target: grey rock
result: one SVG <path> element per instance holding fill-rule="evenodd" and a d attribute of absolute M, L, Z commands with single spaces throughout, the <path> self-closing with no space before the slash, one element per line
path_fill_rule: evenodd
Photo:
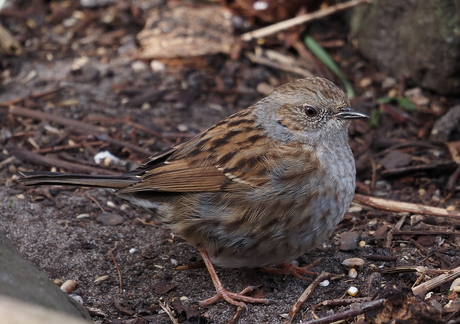
<path fill-rule="evenodd" d="M 411 82 L 425 88 L 433 90 L 441 94 L 460 94 L 460 0 L 435 0 L 427 1 L 405 0 L 377 0 L 372 3 L 374 4 L 355 8 L 351 22 L 351 28 L 353 37 L 363 55 L 377 64 L 380 70 L 396 78 L 408 76 Z"/>
<path fill-rule="evenodd" d="M 7 238 L 0 231 L 0 291 L 3 297 L 10 297 L 26 303 L 40 306 L 52 310 L 70 315 L 77 318 L 90 320 L 90 316 L 87 310 L 73 299 L 69 297 L 55 284 L 19 254 L 15 248 Z"/>

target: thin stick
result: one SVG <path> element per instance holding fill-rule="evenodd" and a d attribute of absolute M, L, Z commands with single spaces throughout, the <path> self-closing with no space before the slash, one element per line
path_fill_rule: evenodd
<path fill-rule="evenodd" d="M 179 324 L 178 320 L 175 318 L 173 313 L 169 305 L 170 304 L 163 303 L 160 299 L 159 304 L 159 306 L 164 310 L 169 317 L 172 323 L 175 324 Z"/>
<path fill-rule="evenodd" d="M 49 157 L 42 156 L 22 148 L 14 147 L 7 150 L 17 158 L 29 161 L 35 163 L 51 167 L 55 167 L 78 172 L 94 173 L 114 175 L 120 174 L 120 172 L 116 171 L 84 165 L 61 160 Z"/>
<path fill-rule="evenodd" d="M 253 31 L 241 35 L 241 39 L 244 41 L 250 41 L 254 39 L 264 37 L 278 32 L 313 20 L 322 18 L 335 13 L 341 11 L 351 8 L 355 6 L 367 3 L 368 4 L 372 2 L 369 0 L 353 0 L 348 2 L 347 2 L 328 7 L 324 9 L 309 13 L 290 19 L 269 26 Z"/>
<path fill-rule="evenodd" d="M 359 307 L 355 309 L 351 309 L 343 312 L 331 315 L 321 318 L 312 320 L 305 322 L 299 324 L 323 324 L 336 322 L 342 320 L 356 316 L 375 309 L 383 307 L 385 303 L 386 299 L 379 299 L 374 301 L 366 302 L 362 303 Z"/>
<path fill-rule="evenodd" d="M 106 212 L 102 206 L 97 200 L 96 198 L 90 195 L 86 195 L 87 197 L 88 198 L 94 202 L 96 203 L 103 213 L 107 213 Z"/>
<path fill-rule="evenodd" d="M 15 159 L 15 157 L 13 156 L 11 156 L 6 159 L 0 162 L 0 170 L 5 166 L 9 164 L 10 163 L 12 163 Z"/>
<path fill-rule="evenodd" d="M 449 218 L 460 219 L 460 212 L 454 211 L 449 211 L 442 208 L 434 207 L 423 205 L 390 200 L 379 198 L 367 196 L 359 194 L 355 194 L 354 200 L 360 203 L 382 210 L 396 212 L 406 212 L 427 215 L 432 216 L 445 217 Z"/>
<path fill-rule="evenodd" d="M 123 282 L 122 280 L 121 271 L 115 257 L 113 251 L 117 248 L 118 242 L 119 241 L 116 241 L 114 246 L 109 252 L 112 260 L 116 268 L 118 276 L 119 282 L 119 293 L 122 294 L 123 292 Z"/>
<path fill-rule="evenodd" d="M 22 97 L 7 101 L 1 102 L 0 101 L 0 106 L 8 106 L 12 105 L 17 104 L 22 101 L 27 99 L 28 98 L 40 98 L 40 97 L 48 95 L 61 90 L 63 88 L 61 87 L 56 87 L 58 88 L 54 88 L 39 92 L 33 93 L 25 97 Z"/>
<path fill-rule="evenodd" d="M 67 126 L 91 133 L 105 133 L 108 131 L 103 127 L 95 126 L 78 121 L 62 117 L 39 111 L 29 109 L 17 106 L 11 106 L 7 109 L 9 113 L 14 115 L 26 117 L 40 120 L 44 120 Z"/>
<path fill-rule="evenodd" d="M 328 278 L 332 275 L 331 274 L 323 271 L 320 275 L 318 275 L 314 281 L 309 285 L 301 295 L 296 302 L 289 311 L 288 318 L 282 323 L 285 324 L 290 324 L 292 321 L 297 312 L 299 311 L 301 307 L 310 296 L 313 292 L 315 288 L 319 285 L 319 283 Z"/>

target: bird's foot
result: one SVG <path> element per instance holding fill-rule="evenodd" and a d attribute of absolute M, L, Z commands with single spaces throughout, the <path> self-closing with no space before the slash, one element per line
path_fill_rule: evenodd
<path fill-rule="evenodd" d="M 238 307 L 247 308 L 245 303 L 259 303 L 268 304 L 269 300 L 265 298 L 256 298 L 244 295 L 250 292 L 258 287 L 253 286 L 249 286 L 244 289 L 239 293 L 230 292 L 225 289 L 221 284 L 220 287 L 216 289 L 217 293 L 212 297 L 207 299 L 200 302 L 200 306 L 208 306 L 216 302 L 221 299 L 223 299 L 229 303 Z"/>
<path fill-rule="evenodd" d="M 229 303 L 238 307 L 246 308 L 246 303 L 261 303 L 268 304 L 270 300 L 263 298 L 256 298 L 244 295 L 250 292 L 258 287 L 253 286 L 249 286 L 244 289 L 239 293 L 230 292 L 224 288 L 213 266 L 209 256 L 207 252 L 203 250 L 200 250 L 201 255 L 211 277 L 216 290 L 216 294 L 212 297 L 208 299 L 201 301 L 200 304 L 202 306 L 208 306 L 216 302 L 221 299 L 223 299 Z"/>
<path fill-rule="evenodd" d="M 280 264 L 282 269 L 267 267 L 261 268 L 261 271 L 271 274 L 292 275 L 297 278 L 298 278 L 310 281 L 312 280 L 304 276 L 306 275 L 315 276 L 319 275 L 317 273 L 309 271 L 309 269 L 315 266 L 320 262 L 318 260 L 306 266 L 300 267 L 295 265 L 291 262 L 285 262 Z"/>

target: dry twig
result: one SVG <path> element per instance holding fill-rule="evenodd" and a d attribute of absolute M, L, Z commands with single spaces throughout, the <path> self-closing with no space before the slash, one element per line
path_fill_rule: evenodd
<path fill-rule="evenodd" d="M 301 295 L 296 302 L 289 311 L 288 318 L 282 323 L 285 324 L 290 324 L 292 321 L 294 317 L 299 310 L 300 308 L 310 296 L 313 292 L 315 288 L 319 285 L 319 283 L 328 278 L 332 275 L 331 274 L 323 271 L 320 275 L 318 275 L 315 279 L 305 290 Z"/>
<path fill-rule="evenodd" d="M 305 322 L 299 324 L 323 324 L 336 322 L 342 320 L 356 316 L 375 309 L 383 307 L 386 299 L 379 299 L 373 301 L 365 302 L 361 303 L 360 307 L 355 309 L 351 309 L 343 312 L 338 313 L 321 318 L 312 320 Z"/>
<path fill-rule="evenodd" d="M 16 157 L 22 159 L 39 164 L 45 165 L 50 167 L 54 167 L 79 172 L 93 173 L 106 174 L 112 174 L 117 175 L 121 172 L 116 171 L 84 165 L 61 160 L 49 157 L 42 156 L 35 153 L 22 148 L 14 147 L 12 148 L 8 148 L 9 152 Z"/>
<path fill-rule="evenodd" d="M 355 194 L 354 200 L 360 203 L 382 210 L 396 212 L 407 212 L 425 215 L 452 218 L 456 219 L 460 219 L 460 212 L 454 211 L 449 211 L 442 208 L 434 207 L 418 204 L 397 201 L 380 198 L 372 197 L 359 194 Z"/>
<path fill-rule="evenodd" d="M 164 303 L 160 300 L 159 301 L 159 305 L 166 313 L 170 319 L 173 324 L 179 324 L 178 320 L 175 317 L 169 305 L 170 304 Z"/>
<path fill-rule="evenodd" d="M 250 41 L 254 39 L 264 37 L 295 26 L 336 13 L 353 7 L 359 5 L 367 3 L 368 4 L 372 2 L 368 0 L 353 0 L 348 2 L 338 4 L 324 9 L 309 13 L 290 19 L 269 26 L 253 31 L 241 35 L 241 40 L 246 41 Z"/>
<path fill-rule="evenodd" d="M 115 257 L 114 253 L 113 253 L 116 248 L 117 248 L 118 242 L 119 241 L 117 241 L 114 246 L 109 252 L 109 253 L 114 264 L 116 268 L 118 276 L 119 282 L 119 293 L 122 294 L 123 292 L 123 283 L 121 273 L 121 271 Z"/>
<path fill-rule="evenodd" d="M 8 109 L 8 113 L 18 116 L 26 117 L 40 120 L 44 120 L 52 122 L 69 127 L 79 129 L 91 133 L 105 133 L 108 131 L 103 127 L 95 126 L 78 121 L 62 117 L 39 111 L 29 109 L 17 106 L 10 106 Z"/>

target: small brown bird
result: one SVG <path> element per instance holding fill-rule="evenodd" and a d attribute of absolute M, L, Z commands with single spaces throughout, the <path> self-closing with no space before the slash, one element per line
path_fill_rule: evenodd
<path fill-rule="evenodd" d="M 67 174 L 46 172 L 24 172 L 20 181 L 28 185 L 52 184 L 103 187 L 115 189 L 115 194 L 135 205 L 148 210 L 158 210 L 158 220 L 199 250 L 211 276 L 217 292 L 215 296 L 200 303 L 206 306 L 222 298 L 235 306 L 244 306 L 246 302 L 268 303 L 268 299 L 245 296 L 254 287 L 248 287 L 240 293 L 229 292 L 222 285 L 212 264 L 223 267 L 260 267 L 279 264 L 302 273 L 302 268 L 289 266 L 288 262 L 292 261 L 318 245 L 329 235 L 344 215 L 353 198 L 355 186 L 355 163 L 348 141 L 348 130 L 350 119 L 367 118 L 365 114 L 352 110 L 346 94 L 331 82 L 322 78 L 308 78 L 293 81 L 277 87 L 271 94 L 250 107 L 232 115 L 185 142 L 152 156 L 138 168 L 121 176 Z"/>

